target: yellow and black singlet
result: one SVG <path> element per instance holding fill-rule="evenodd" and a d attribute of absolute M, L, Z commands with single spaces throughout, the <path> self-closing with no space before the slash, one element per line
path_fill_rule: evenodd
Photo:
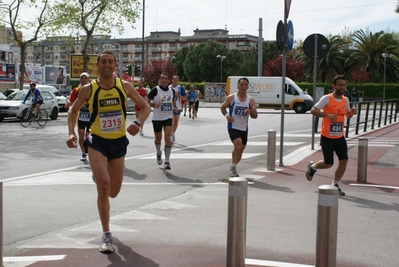
<path fill-rule="evenodd" d="M 91 90 L 92 90 L 90 98 L 88 99 L 91 125 L 90 132 L 105 139 L 116 139 L 126 135 L 126 111 L 127 95 L 119 78 L 115 78 L 115 83 L 114 87 L 107 89 L 101 88 L 96 80 L 91 81 Z"/>

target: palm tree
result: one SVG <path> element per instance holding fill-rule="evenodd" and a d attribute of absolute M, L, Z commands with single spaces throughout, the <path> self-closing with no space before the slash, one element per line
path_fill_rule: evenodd
<path fill-rule="evenodd" d="M 385 53 L 389 55 L 389 60 L 387 57 L 387 67 L 386 65 L 387 77 L 392 81 L 397 80 L 397 77 L 392 76 L 397 72 L 399 64 L 398 63 L 398 57 L 399 55 L 397 47 L 399 46 L 399 41 L 395 38 L 393 34 L 381 31 L 374 34 L 368 31 L 358 30 L 352 35 L 352 40 L 354 45 L 350 55 L 346 62 L 346 67 L 353 69 L 357 66 L 370 73 L 371 82 L 382 82 L 384 69 L 384 59 L 381 54 Z"/>
<path fill-rule="evenodd" d="M 337 35 L 333 36 L 329 36 L 328 39 L 330 48 L 327 54 L 324 58 L 319 59 L 317 66 L 317 80 L 322 82 L 331 81 L 333 77 L 337 74 L 344 74 L 345 50 L 346 52 L 348 45 L 349 47 L 348 41 Z M 305 62 L 305 77 L 313 77 L 313 58 L 307 58 L 304 53 L 296 57 Z"/>
<path fill-rule="evenodd" d="M 320 79 L 322 82 L 331 81 L 336 74 L 344 74 L 345 51 L 347 50 L 348 42 L 344 40 L 341 36 L 336 35 L 328 38 L 330 46 L 329 51 L 326 56 L 319 61 L 318 68 L 320 75 Z"/>

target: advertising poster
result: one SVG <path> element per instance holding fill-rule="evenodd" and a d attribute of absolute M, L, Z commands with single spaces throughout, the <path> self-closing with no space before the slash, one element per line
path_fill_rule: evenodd
<path fill-rule="evenodd" d="M 1 63 L 0 66 L 0 83 L 15 83 L 15 64 L 11 64 Z"/>
<path fill-rule="evenodd" d="M 70 74 L 71 80 L 79 80 L 80 75 L 83 71 L 84 62 L 83 59 L 83 55 L 71 54 L 70 66 L 71 66 Z M 97 55 L 88 55 L 89 59 L 88 66 L 88 72 L 90 76 L 90 79 L 95 79 L 99 77 L 99 75 L 98 70 L 96 65 L 97 61 Z"/>
<path fill-rule="evenodd" d="M 219 102 L 219 103 L 223 102 L 226 96 L 226 84 L 224 83 L 205 83 L 205 102 Z"/>
<path fill-rule="evenodd" d="M 42 69 L 41 65 L 31 64 L 27 63 L 25 64 L 24 83 L 36 82 L 34 83 L 42 84 Z M 18 83 L 20 79 L 19 78 L 21 74 L 21 71 L 20 64 L 18 64 L 18 81 L 17 81 Z"/>
<path fill-rule="evenodd" d="M 44 84 L 49 85 L 66 85 L 66 67 L 64 66 L 47 66 L 47 65 L 43 67 L 44 75 Z"/>

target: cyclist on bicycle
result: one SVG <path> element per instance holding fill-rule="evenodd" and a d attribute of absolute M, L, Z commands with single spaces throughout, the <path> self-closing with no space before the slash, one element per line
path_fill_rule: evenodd
<path fill-rule="evenodd" d="M 32 82 L 30 84 L 30 89 L 26 95 L 22 103 L 25 104 L 25 102 L 30 96 L 32 100 L 32 106 L 31 104 L 30 111 L 33 116 L 34 114 L 34 108 L 36 108 L 39 114 L 41 113 L 41 109 L 40 107 L 42 103 L 43 105 L 43 98 L 40 91 L 37 89 L 36 88 L 36 83 Z"/>

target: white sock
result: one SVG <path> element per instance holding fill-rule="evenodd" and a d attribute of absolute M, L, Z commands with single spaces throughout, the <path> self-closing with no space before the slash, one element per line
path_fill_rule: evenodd
<path fill-rule="evenodd" d="M 333 180 L 332 185 L 334 186 L 339 184 L 339 181 L 337 181 Z"/>
<path fill-rule="evenodd" d="M 109 231 L 105 231 L 107 232 L 103 232 L 103 236 L 107 235 L 105 234 L 110 234 L 112 232 Z"/>
<path fill-rule="evenodd" d="M 310 167 L 314 170 L 316 170 L 315 165 L 315 163 L 313 163 Z"/>

